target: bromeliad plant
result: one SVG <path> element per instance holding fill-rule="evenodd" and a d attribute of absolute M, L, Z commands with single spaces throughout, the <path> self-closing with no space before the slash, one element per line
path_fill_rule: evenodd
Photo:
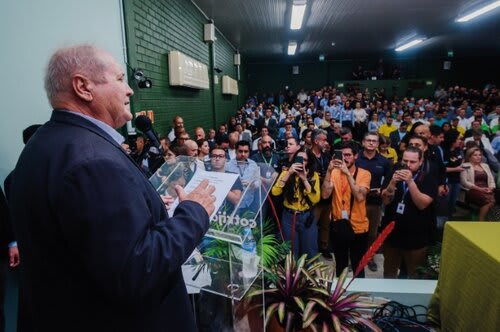
<path fill-rule="evenodd" d="M 263 267 L 267 272 L 276 276 L 275 288 L 260 290 L 254 290 L 247 295 L 250 298 L 264 294 L 267 308 L 265 315 L 266 319 L 265 323 L 266 327 L 276 314 L 280 325 L 286 327 L 286 331 L 293 331 L 302 328 L 303 324 L 303 316 L 306 309 L 306 302 L 315 292 L 322 293 L 317 281 L 313 276 L 320 270 L 326 269 L 328 267 L 319 260 L 319 255 L 307 260 L 306 254 L 301 257 L 296 261 L 290 251 L 285 258 L 284 265 L 280 264 L 275 264 L 269 268 Z M 263 306 L 260 302 L 254 308 Z"/>
<path fill-rule="evenodd" d="M 381 331 L 372 321 L 362 316 L 360 311 L 376 307 L 362 298 L 368 294 L 357 292 L 346 293 L 350 284 L 359 274 L 373 257 L 394 227 L 394 222 L 391 222 L 383 231 L 362 258 L 349 283 L 344 286 L 347 279 L 348 269 L 344 270 L 336 281 L 334 271 L 324 263 L 318 260 L 319 255 L 308 260 L 306 254 L 295 261 L 291 252 L 287 255 L 284 266 L 280 264 L 274 265 L 270 268 L 265 268 L 271 273 L 276 274 L 278 278 L 273 288 L 262 290 L 256 290 L 247 294 L 250 298 L 255 296 L 265 294 L 265 321 L 266 327 L 275 316 L 286 331 L 293 331 L 309 329 L 313 331 L 349 331 L 356 330 L 356 325 L 363 325 L 374 331 Z M 263 304 L 257 304 L 257 308 Z"/>

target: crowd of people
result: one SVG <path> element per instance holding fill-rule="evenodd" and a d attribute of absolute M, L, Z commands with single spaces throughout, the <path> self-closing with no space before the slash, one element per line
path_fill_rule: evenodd
<path fill-rule="evenodd" d="M 228 197 L 229 203 L 257 210 L 254 200 L 245 201 L 243 192 L 257 183 L 270 188 L 269 203 L 277 209 L 263 209 L 274 218 L 284 240 L 290 241 L 294 255 L 322 253 L 328 260 L 335 256 L 337 275 L 350 263 L 355 267 L 381 227 L 395 220 L 396 226 L 384 245 L 384 277 L 396 277 L 402 270 L 411 278 L 425 259 L 427 246 L 434 240 L 436 229 L 452 216 L 460 193 L 465 191 L 467 203 L 478 210 L 479 220 L 488 220 L 498 205 L 500 134 L 498 123 L 500 118 L 499 91 L 491 84 L 480 90 L 461 87 L 439 88 L 431 99 L 387 98 L 383 92 L 358 91 L 343 93 L 331 87 L 295 94 L 289 90 L 285 99 L 250 97 L 229 121 L 216 128 L 195 128 L 193 137 L 186 131 L 182 117 L 175 116 L 169 133 L 161 136 L 158 143 L 141 136 L 127 142 L 116 130 L 132 119 L 129 104 L 133 93 L 117 60 L 104 50 L 85 44 L 59 49 L 50 57 L 45 78 L 45 89 L 53 110 L 49 121 L 24 132 L 26 145 L 13 171 L 6 180 L 0 202 L 3 253 L 0 257 L 0 291 L 3 296 L 6 266 L 21 268 L 18 330 L 46 329 L 89 331 L 99 322 L 100 329 L 163 331 L 167 325 L 174 330 L 196 330 L 180 267 L 202 240 L 210 225 L 209 217 L 215 210 L 215 188 L 205 180 L 187 194 L 179 184 L 161 198 L 144 175 L 150 176 L 166 161 L 173 161 L 180 155 L 195 157 L 197 167 L 210 171 L 240 174 Z M 171 218 L 168 213 L 174 192 L 180 202 Z M 0 328 L 3 323 L 3 309 L 0 305 Z M 377 270 L 376 263 L 370 262 L 369 269 Z"/>
<path fill-rule="evenodd" d="M 169 133 L 160 137 L 164 159 L 168 160 L 180 155 L 195 157 L 200 167 L 209 168 L 224 154 L 226 172 L 240 173 L 244 188 L 257 173 L 241 171 L 261 164 L 270 167 L 278 174 L 270 193 L 278 212 L 275 217 L 282 231 L 284 239 L 290 241 L 295 255 L 322 253 L 326 259 L 335 258 L 338 273 L 350 263 L 356 266 L 364 252 L 375 239 L 380 228 L 394 220 L 397 226 L 386 242 L 384 253 L 384 277 L 396 277 L 401 268 L 410 276 L 415 276 L 416 268 L 424 263 L 428 246 L 436 239 L 437 230 L 454 215 L 458 200 L 466 201 L 470 209 L 477 210 L 478 220 L 497 220 L 496 189 L 500 180 L 500 132 L 497 127 L 500 116 L 499 91 L 493 84 L 481 90 L 456 86 L 446 89 L 438 87 L 431 98 L 387 98 L 383 90 L 342 92 L 330 87 L 295 94 L 290 91 L 286 97 L 275 101 L 273 97 L 250 96 L 243 107 L 217 128 L 196 128 L 192 136 L 186 131 L 182 117 L 175 116 Z M 156 168 L 148 169 L 158 156 L 149 154 L 140 136 L 132 156 L 151 174 Z M 368 267 L 375 272 L 379 267 L 372 260 Z"/>

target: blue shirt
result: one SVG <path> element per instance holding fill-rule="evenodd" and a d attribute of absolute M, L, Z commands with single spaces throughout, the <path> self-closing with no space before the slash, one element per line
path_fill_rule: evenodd
<path fill-rule="evenodd" d="M 61 110 L 63 111 L 70 112 L 73 114 L 77 115 L 86 119 L 91 122 L 97 126 L 109 135 L 114 140 L 120 145 L 124 142 L 125 138 L 116 131 L 116 130 L 107 124 L 101 121 L 87 115 L 80 113 L 68 111 L 66 110 Z"/>

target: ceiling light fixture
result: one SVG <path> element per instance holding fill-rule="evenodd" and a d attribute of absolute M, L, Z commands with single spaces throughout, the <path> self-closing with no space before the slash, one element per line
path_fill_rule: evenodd
<path fill-rule="evenodd" d="M 297 30 L 301 28 L 303 19 L 305 12 L 306 7 L 306 3 L 303 3 L 299 4 L 293 4 L 292 7 L 291 21 L 290 28 L 292 30 Z"/>
<path fill-rule="evenodd" d="M 456 21 L 460 23 L 464 23 L 469 21 L 496 8 L 500 6 L 500 1 L 496 1 L 494 2 L 489 4 L 483 7 L 463 16 L 459 17 Z"/>
<path fill-rule="evenodd" d="M 412 47 L 418 44 L 419 44 L 425 40 L 425 38 L 418 38 L 404 44 L 396 48 L 395 51 L 400 52 Z"/>
<path fill-rule="evenodd" d="M 297 42 L 293 41 L 290 41 L 288 45 L 288 55 L 295 55 L 295 54 L 297 47 Z"/>

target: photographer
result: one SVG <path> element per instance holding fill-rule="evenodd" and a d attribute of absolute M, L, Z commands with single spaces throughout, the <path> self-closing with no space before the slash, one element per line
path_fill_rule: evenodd
<path fill-rule="evenodd" d="M 383 186 L 382 195 L 383 202 L 386 206 L 383 222 L 383 226 L 394 220 L 396 225 L 393 231 L 386 240 L 384 246 L 384 278 L 396 278 L 402 261 L 404 261 L 409 276 L 414 277 L 417 267 L 425 262 L 427 248 L 432 238 L 434 215 L 433 199 L 437 194 L 437 184 L 433 176 L 420 169 L 424 160 L 422 150 L 410 145 L 403 154 L 401 163 L 396 165 L 392 178 L 386 180 Z"/>
<path fill-rule="evenodd" d="M 318 253 L 317 238 L 318 232 L 313 213 L 311 208 L 320 200 L 320 185 L 318 173 L 314 171 L 314 157 L 311 152 L 300 149 L 295 154 L 294 161 L 288 169 L 282 171 L 277 181 L 272 189 L 272 195 L 277 196 L 283 194 L 284 200 L 284 209 L 282 215 L 282 223 L 283 233 L 285 240 L 291 241 L 294 256 L 298 258 L 306 252 L 310 258 Z"/>
<path fill-rule="evenodd" d="M 329 165 L 327 171 L 324 181 L 321 188 L 321 196 L 325 199 L 332 195 L 332 222 L 330 223 L 331 235 L 331 240 L 336 263 L 336 273 L 338 277 L 348 265 L 348 258 L 350 257 L 353 269 L 355 270 L 367 248 L 369 224 L 366 212 L 366 196 L 370 188 L 371 174 L 366 170 L 356 167 L 355 162 L 357 158 L 357 149 L 349 142 L 344 142 L 338 150 L 334 151 L 334 156 Z M 360 279 L 364 277 L 364 270 L 359 275 Z"/>

